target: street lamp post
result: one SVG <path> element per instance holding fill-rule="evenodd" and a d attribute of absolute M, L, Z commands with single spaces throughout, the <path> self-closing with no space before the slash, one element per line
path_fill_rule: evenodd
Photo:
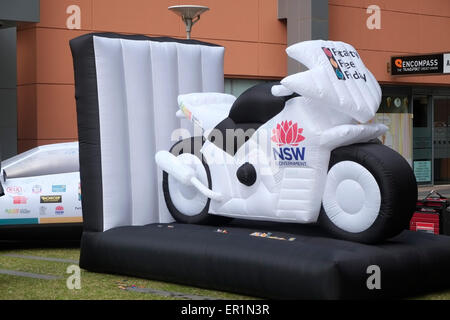
<path fill-rule="evenodd" d="M 168 7 L 168 9 L 176 14 L 181 17 L 186 26 L 186 38 L 189 39 L 191 38 L 191 34 L 192 26 L 200 19 L 200 15 L 205 12 L 209 10 L 209 8 L 205 6 L 189 5 L 179 5 L 175 6 Z"/>

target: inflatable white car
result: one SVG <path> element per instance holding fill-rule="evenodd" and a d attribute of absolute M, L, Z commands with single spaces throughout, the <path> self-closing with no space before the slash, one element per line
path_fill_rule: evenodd
<path fill-rule="evenodd" d="M 45 145 L 35 148 L 6 160 L 1 163 L 2 167 L 1 183 L 3 191 L 0 197 L 0 226 L 4 227 L 22 225 L 38 225 L 49 224 L 82 223 L 81 197 L 78 152 L 78 142 Z"/>
<path fill-rule="evenodd" d="M 159 151 L 154 158 L 163 172 L 163 188 L 167 207 L 177 221 L 189 223 L 206 223 L 217 220 L 218 216 L 284 222 L 313 223 L 318 221 L 333 234 L 341 238 L 369 243 L 378 242 L 397 234 L 406 228 L 413 213 L 417 196 L 417 187 L 414 175 L 408 163 L 397 152 L 373 141 L 388 129 L 382 124 L 368 123 L 375 115 L 381 100 L 381 89 L 371 72 L 365 67 L 357 51 L 350 45 L 340 42 L 318 40 L 299 43 L 287 48 L 287 54 L 310 69 L 287 77 L 277 84 L 263 84 L 251 88 L 238 97 L 217 93 L 199 93 L 180 95 L 178 100 L 181 113 L 205 130 L 203 136 L 180 141 L 169 151 Z"/>

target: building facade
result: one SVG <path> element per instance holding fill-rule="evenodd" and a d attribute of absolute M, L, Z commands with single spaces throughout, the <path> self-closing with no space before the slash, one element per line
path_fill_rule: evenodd
<path fill-rule="evenodd" d="M 383 88 L 383 100 L 375 120 L 387 124 L 390 130 L 381 140 L 403 154 L 414 167 L 418 181 L 423 184 L 450 183 L 450 75 L 391 76 L 391 57 L 450 52 L 450 0 L 315 0 L 196 0 L 194 4 L 205 5 L 210 8 L 193 28 L 192 38 L 219 44 L 225 47 L 225 90 L 237 95 L 250 86 L 262 81 L 276 81 L 290 73 L 298 72 L 302 67 L 285 56 L 286 45 L 309 39 L 341 40 L 352 44 L 358 51 Z M 39 145 L 77 140 L 77 136 L 72 59 L 68 43 L 70 39 L 89 32 L 108 32 L 135 33 L 157 36 L 185 37 L 185 30 L 180 18 L 167 10 L 169 6 L 183 4 L 180 0 L 13 0 L 9 3 L 28 2 L 38 9 L 38 20 L 34 17 L 19 20 L 0 31 L 0 37 L 8 29 L 10 41 L 16 40 L 15 56 L 17 61 L 16 86 L 12 85 L 17 98 L 8 102 L 9 110 L 2 97 L 2 125 L 12 133 L 2 138 L 2 144 L 10 146 L 6 155 L 24 151 Z M 12 59 L 0 64 L 2 70 L 11 66 Z M 15 20 L 0 14 L 0 20 L 9 21 Z"/>

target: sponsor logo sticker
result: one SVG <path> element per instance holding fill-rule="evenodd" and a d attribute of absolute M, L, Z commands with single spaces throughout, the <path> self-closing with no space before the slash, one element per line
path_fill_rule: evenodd
<path fill-rule="evenodd" d="M 19 213 L 19 209 L 5 209 L 5 213 L 10 214 L 17 214 Z"/>
<path fill-rule="evenodd" d="M 305 155 L 306 147 L 298 145 L 306 139 L 302 134 L 304 129 L 299 127 L 298 123 L 293 123 L 293 121 L 286 120 L 278 123 L 272 132 L 271 142 L 277 146 L 272 148 L 274 159 L 278 166 L 306 166 Z"/>
<path fill-rule="evenodd" d="M 36 194 L 40 194 L 42 191 L 42 187 L 39 185 L 34 185 L 32 188 L 32 193 Z"/>
<path fill-rule="evenodd" d="M 218 228 L 219 229 L 215 230 L 215 232 L 224 234 L 228 234 L 229 233 L 226 229 Z"/>
<path fill-rule="evenodd" d="M 64 207 L 62 206 L 57 206 L 55 209 L 55 213 L 56 215 L 60 215 L 64 214 Z"/>
<path fill-rule="evenodd" d="M 47 211 L 47 207 L 43 206 L 40 206 L 39 210 L 39 214 L 42 215 L 46 215 Z"/>
<path fill-rule="evenodd" d="M 23 196 L 14 196 L 13 199 L 13 204 L 27 204 L 27 198 Z"/>
<path fill-rule="evenodd" d="M 8 193 L 12 193 L 17 194 L 22 192 L 22 187 L 18 186 L 9 186 L 6 188 L 6 192 Z"/>
<path fill-rule="evenodd" d="M 66 185 L 52 185 L 52 192 L 66 192 Z"/>
<path fill-rule="evenodd" d="M 341 69 L 337 63 L 335 58 L 333 54 L 329 48 L 323 47 L 322 48 L 322 49 L 327 57 L 336 75 L 339 80 L 345 80 L 344 74 L 343 73 Z"/>
<path fill-rule="evenodd" d="M 62 196 L 60 195 L 46 195 L 44 196 L 40 196 L 40 203 L 61 203 L 62 201 Z"/>
<path fill-rule="evenodd" d="M 279 146 L 289 145 L 292 146 L 297 146 L 301 141 L 305 140 L 305 137 L 301 135 L 303 128 L 298 128 L 298 124 L 287 120 L 277 124 L 276 128 L 272 130 L 273 134 L 271 140 Z"/>
<path fill-rule="evenodd" d="M 285 237 L 281 237 L 272 235 L 272 233 L 268 232 L 254 232 L 249 235 L 251 236 L 265 238 L 276 240 L 294 241 L 297 238 L 291 237 L 287 238 Z"/>
<path fill-rule="evenodd" d="M 360 59 L 359 55 L 356 51 L 346 50 L 340 50 L 333 48 L 322 47 L 322 49 L 328 59 L 329 62 L 333 69 L 336 76 L 339 80 L 345 80 L 350 79 L 367 81 L 367 77 L 365 73 L 360 73 L 354 60 L 356 59 Z"/>
<path fill-rule="evenodd" d="M 202 125 L 199 119 L 197 119 L 187 107 L 183 104 L 182 104 L 179 106 L 181 110 L 185 116 L 185 117 L 201 127 L 202 127 Z"/>

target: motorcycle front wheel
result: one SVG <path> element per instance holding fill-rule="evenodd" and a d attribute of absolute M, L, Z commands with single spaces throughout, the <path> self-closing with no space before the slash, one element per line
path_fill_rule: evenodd
<path fill-rule="evenodd" d="M 178 222 L 196 224 L 212 224 L 212 225 L 225 223 L 232 219 L 209 214 L 210 199 L 197 190 L 193 185 L 185 185 L 163 170 L 163 180 L 162 184 L 165 201 L 168 209 L 174 219 Z M 202 137 L 194 137 L 182 140 L 173 145 L 170 151 L 173 155 L 177 156 L 184 164 L 190 166 L 195 172 L 198 179 L 205 185 L 211 188 L 211 176 L 209 168 L 200 151 L 204 141 Z"/>
<path fill-rule="evenodd" d="M 332 151 L 330 161 L 319 218 L 319 224 L 337 238 L 365 243 L 378 243 L 400 233 L 409 226 L 409 222 L 415 209 L 417 198 L 417 185 L 413 171 L 407 161 L 398 153 L 386 146 L 374 143 L 362 143 L 338 148 Z"/>

